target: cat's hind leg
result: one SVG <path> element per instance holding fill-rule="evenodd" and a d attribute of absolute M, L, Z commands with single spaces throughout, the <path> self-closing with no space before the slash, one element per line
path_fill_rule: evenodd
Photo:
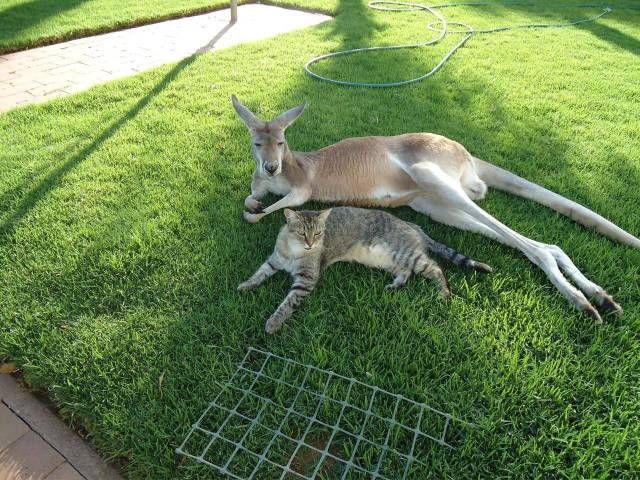
<path fill-rule="evenodd" d="M 398 272 L 392 272 L 395 276 L 393 282 L 385 286 L 386 289 L 394 290 L 399 288 L 405 285 L 410 276 L 412 272 L 410 271 L 402 271 Z"/>
<path fill-rule="evenodd" d="M 413 272 L 431 280 L 435 282 L 441 296 L 447 299 L 450 298 L 451 294 L 448 282 L 440 266 L 434 261 L 425 255 L 422 255 L 417 258 L 413 268 Z"/>

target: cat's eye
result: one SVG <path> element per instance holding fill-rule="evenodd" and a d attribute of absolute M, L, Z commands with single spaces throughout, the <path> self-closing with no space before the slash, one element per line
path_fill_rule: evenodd
<path fill-rule="evenodd" d="M 317 237 L 321 235 L 323 233 L 321 232 L 317 232 L 313 234 L 315 235 L 313 236 Z"/>
<path fill-rule="evenodd" d="M 261 147 L 263 145 L 260 143 L 255 143 L 253 144 L 257 147 Z"/>

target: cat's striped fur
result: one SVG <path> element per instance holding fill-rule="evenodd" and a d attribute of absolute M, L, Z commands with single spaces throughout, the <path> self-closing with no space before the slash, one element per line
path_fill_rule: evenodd
<path fill-rule="evenodd" d="M 456 265 L 475 269 L 484 272 L 490 272 L 491 268 L 487 265 L 468 258 L 449 247 L 435 241 L 425 234 L 419 226 L 401 220 L 386 212 L 348 207 L 338 207 L 321 211 L 296 211 L 285 209 L 286 225 L 280 230 L 274 251 L 251 278 L 239 285 L 238 290 L 253 289 L 281 269 L 289 272 L 293 278 L 293 284 L 284 300 L 266 323 L 266 330 L 269 334 L 277 331 L 288 317 L 299 307 L 303 300 L 316 287 L 322 268 L 339 261 L 352 261 L 388 271 L 394 275 L 394 281 L 386 287 L 394 289 L 405 284 L 411 275 L 415 273 L 434 280 L 442 296 L 446 298 L 451 296 L 447 281 L 439 265 L 429 257 L 427 252 L 431 251 L 447 259 Z"/>

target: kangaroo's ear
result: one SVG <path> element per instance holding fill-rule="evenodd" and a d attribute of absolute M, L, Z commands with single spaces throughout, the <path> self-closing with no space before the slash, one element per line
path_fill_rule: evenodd
<path fill-rule="evenodd" d="M 258 129 L 264 126 L 264 122 L 263 122 L 257 117 L 246 107 L 239 101 L 235 95 L 232 95 L 231 98 L 233 106 L 237 113 L 249 129 Z"/>
<path fill-rule="evenodd" d="M 321 211 L 319 215 L 319 218 L 321 222 L 326 222 L 326 220 L 331 212 L 331 209 L 326 209 L 322 211 Z"/>
<path fill-rule="evenodd" d="M 301 104 L 283 113 L 269 123 L 275 126 L 284 130 L 300 116 L 304 110 L 307 104 L 306 101 Z"/>
<path fill-rule="evenodd" d="M 284 208 L 284 213 L 287 223 L 290 224 L 297 221 L 298 220 L 298 216 L 297 212 L 287 208 Z"/>

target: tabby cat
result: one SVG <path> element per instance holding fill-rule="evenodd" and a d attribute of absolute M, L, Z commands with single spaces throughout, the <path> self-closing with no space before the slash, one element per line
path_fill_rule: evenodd
<path fill-rule="evenodd" d="M 280 270 L 288 271 L 293 278 L 293 284 L 284 300 L 267 321 L 265 329 L 270 334 L 276 332 L 300 305 L 305 297 L 314 289 L 320 277 L 321 269 L 338 261 L 350 261 L 386 270 L 396 277 L 386 288 L 395 289 L 405 284 L 411 275 L 415 273 L 434 280 L 442 296 L 448 299 L 450 292 L 447 281 L 440 267 L 426 253 L 431 251 L 449 260 L 456 265 L 472 268 L 482 272 L 492 272 L 491 268 L 487 265 L 468 258 L 452 249 L 428 237 L 419 226 L 403 221 L 384 211 L 348 207 L 337 207 L 321 211 L 296 211 L 285 209 L 286 224 L 279 233 L 273 253 L 248 280 L 237 286 L 240 291 L 253 289 Z"/>

